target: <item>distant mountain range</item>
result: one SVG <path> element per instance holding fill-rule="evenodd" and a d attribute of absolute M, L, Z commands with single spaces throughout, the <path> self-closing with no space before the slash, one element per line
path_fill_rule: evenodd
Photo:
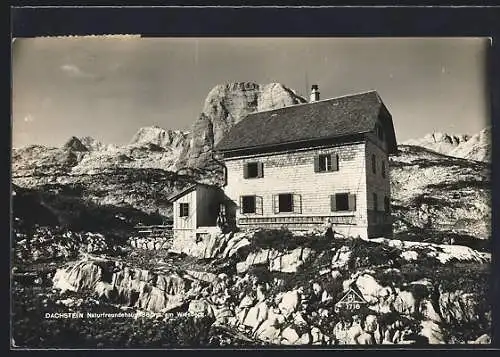
<path fill-rule="evenodd" d="M 213 146 L 226 134 L 231 127 L 249 113 L 292 105 L 305 102 L 296 92 L 278 83 L 262 85 L 247 82 L 218 85 L 209 92 L 200 116 L 195 120 L 190 131 L 167 130 L 156 126 L 140 128 L 127 145 L 119 146 L 101 143 L 90 137 L 72 137 L 60 148 L 52 148 L 36 145 L 13 149 L 12 158 L 13 183 L 21 187 L 47 192 L 67 192 L 72 198 L 95 204 L 128 207 L 150 214 L 154 213 L 167 218 L 171 218 L 171 205 L 167 200 L 171 193 L 194 181 L 216 183 L 221 181 L 221 168 L 211 160 Z M 391 158 L 393 201 L 396 233 L 401 234 L 418 232 L 425 227 L 424 217 L 431 216 L 436 225 L 432 229 L 444 232 L 453 232 L 483 239 L 489 237 L 491 213 L 490 192 L 491 129 L 487 128 L 474 135 L 456 135 L 435 133 L 401 143 L 400 154 Z M 78 187 L 78 190 L 61 190 L 61 187 Z"/>
<path fill-rule="evenodd" d="M 423 138 L 407 140 L 401 144 L 419 146 L 447 155 L 472 160 L 490 162 L 491 160 L 491 128 L 488 127 L 473 135 L 457 135 L 437 132 L 425 135 Z"/>

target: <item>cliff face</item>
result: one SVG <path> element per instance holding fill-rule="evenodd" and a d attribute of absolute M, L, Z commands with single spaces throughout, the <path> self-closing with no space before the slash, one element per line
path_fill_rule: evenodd
<path fill-rule="evenodd" d="M 306 100 L 298 95 L 292 90 L 278 83 L 274 83 L 262 85 L 249 82 L 241 82 L 215 86 L 209 93 L 205 101 L 203 111 L 193 125 L 182 161 L 185 166 L 203 166 L 209 157 L 214 145 L 237 123 L 247 115 L 258 111 L 269 110 L 306 102 Z"/>

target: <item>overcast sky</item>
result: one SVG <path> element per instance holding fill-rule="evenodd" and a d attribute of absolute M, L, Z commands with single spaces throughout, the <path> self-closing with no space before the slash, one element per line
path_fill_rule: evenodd
<path fill-rule="evenodd" d="M 216 84 L 239 81 L 249 81 L 261 84 L 279 82 L 303 95 L 309 95 L 305 85 L 318 83 L 322 99 L 376 89 L 392 114 L 398 142 L 436 131 L 473 134 L 490 124 L 488 94 L 485 84 L 485 53 L 490 40 L 469 38 L 427 39 L 282 38 L 238 39 L 230 38 L 208 39 L 182 38 L 148 39 L 133 38 L 121 39 L 85 38 L 41 38 L 16 40 L 13 46 L 13 146 L 18 147 L 30 144 L 61 145 L 71 136 L 91 136 L 105 143 L 126 144 L 140 127 L 155 125 L 168 129 L 188 129 L 201 112 L 205 96 Z"/>

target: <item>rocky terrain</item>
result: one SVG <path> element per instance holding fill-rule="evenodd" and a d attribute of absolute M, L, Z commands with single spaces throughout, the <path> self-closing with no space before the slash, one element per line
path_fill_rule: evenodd
<path fill-rule="evenodd" d="M 490 343 L 491 314 L 489 297 L 491 221 L 491 181 L 489 128 L 473 136 L 433 135 L 399 146 L 399 154 L 390 158 L 394 237 L 369 240 L 338 238 L 325 242 L 322 231 L 312 231 L 299 236 L 286 231 L 252 231 L 223 234 L 216 231 L 192 246 L 178 246 L 167 236 L 139 236 L 134 226 L 169 224 L 173 218 L 169 195 L 194 182 L 221 183 L 221 167 L 211 160 L 213 145 L 236 123 L 248 113 L 305 102 L 303 98 L 280 84 L 233 83 L 214 87 L 190 132 L 167 130 L 157 127 L 141 128 L 126 146 L 103 144 L 89 137 L 71 137 L 62 147 L 50 148 L 35 145 L 12 150 L 13 191 L 13 261 L 14 295 L 13 344 L 22 347 L 147 347 L 291 344 L 323 344 L 361 343 L 375 339 L 379 343 Z M 333 307 L 353 287 L 365 301 L 357 312 L 359 323 Z M 129 313 L 134 317 L 56 319 L 46 318 L 39 312 L 72 312 Z"/>
<path fill-rule="evenodd" d="M 395 236 L 401 239 L 424 240 L 439 242 L 448 242 L 452 241 L 463 244 L 477 243 L 476 247 L 485 246 L 491 237 L 491 167 L 489 163 L 474 161 L 447 156 L 421 147 L 408 145 L 399 145 L 400 155 L 390 157 L 392 202 Z"/>
<path fill-rule="evenodd" d="M 160 322 L 151 337 L 142 336 L 134 343 L 126 342 L 119 347 L 156 345 L 155 336 L 181 316 L 183 323 L 191 323 L 204 331 L 200 340 L 209 345 L 239 344 L 245 341 L 254 345 L 279 344 L 298 345 L 329 345 L 358 343 L 361 335 L 368 333 L 380 343 L 391 344 L 487 343 L 491 320 L 488 297 L 490 255 L 467 247 L 403 242 L 398 240 L 324 239 L 320 232 L 311 232 L 303 236 L 295 236 L 285 231 L 254 231 L 225 235 L 215 234 L 199 244 L 208 247 L 201 256 L 189 258 L 163 250 L 141 257 L 142 252 L 133 249 L 113 256 L 86 254 L 76 261 L 70 261 L 48 273 L 46 281 L 30 280 L 18 272 L 15 286 L 20 290 L 34 287 L 41 292 L 35 306 L 43 306 L 43 311 L 118 311 L 130 313 L 129 321 L 135 325 L 141 320 Z M 39 313 L 33 315 L 35 331 L 16 319 L 14 338 L 18 345 L 24 345 L 29 338 L 36 347 L 70 343 L 61 335 L 52 335 L 45 340 L 35 338 L 49 327 L 58 331 L 64 327 L 66 335 L 88 330 L 94 319 L 76 319 L 71 323 L 42 318 Z M 99 335 L 114 336 L 107 339 L 83 334 L 71 341 L 72 347 L 87 346 L 98 341 L 105 347 L 117 346 L 118 330 L 130 340 L 132 331 L 123 326 L 123 319 L 110 318 L 105 325 L 100 325 Z M 352 288 L 359 292 L 365 301 L 351 316 L 347 311 L 334 311 L 335 303 Z M 17 300 L 14 311 L 20 314 L 34 301 Z M 360 324 L 348 322 L 352 315 L 359 316 Z M 177 345 L 165 338 L 162 346 Z M 180 332 L 178 338 L 186 337 Z"/>

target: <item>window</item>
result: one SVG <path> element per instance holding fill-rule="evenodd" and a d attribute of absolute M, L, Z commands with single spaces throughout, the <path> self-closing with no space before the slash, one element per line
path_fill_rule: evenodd
<path fill-rule="evenodd" d="M 330 196 L 331 211 L 355 211 L 356 209 L 356 196 L 355 194 L 343 193 L 338 193 Z"/>
<path fill-rule="evenodd" d="M 256 196 L 242 196 L 241 199 L 241 212 L 245 214 L 250 213 L 256 213 Z"/>
<path fill-rule="evenodd" d="M 244 164 L 244 178 L 259 178 L 263 177 L 263 163 L 259 162 L 252 162 Z"/>
<path fill-rule="evenodd" d="M 278 194 L 279 203 L 278 208 L 279 206 L 279 212 L 293 212 L 293 195 L 291 194 L 280 194 L 279 196 Z"/>
<path fill-rule="evenodd" d="M 390 201 L 388 197 L 386 197 L 388 196 L 384 197 L 384 209 L 386 213 L 389 213 L 390 211 Z"/>
<path fill-rule="evenodd" d="M 377 124 L 376 127 L 377 137 L 378 135 L 379 140 L 383 141 L 384 139 L 384 134 L 383 127 L 379 124 Z"/>
<path fill-rule="evenodd" d="M 273 211 L 275 214 L 280 213 L 286 213 L 291 212 L 300 214 L 302 209 L 301 204 L 301 198 L 300 194 L 286 193 L 281 194 L 273 195 Z"/>
<path fill-rule="evenodd" d="M 339 167 L 339 159 L 338 155 L 334 154 L 323 154 L 316 156 L 314 159 L 314 168 L 315 172 L 323 172 L 338 171 Z"/>
<path fill-rule="evenodd" d="M 378 198 L 376 193 L 373 193 L 373 209 L 374 211 L 378 211 Z"/>
<path fill-rule="evenodd" d="M 179 216 L 182 217 L 188 217 L 189 215 L 189 203 L 180 203 L 179 206 Z"/>
<path fill-rule="evenodd" d="M 372 158 L 372 171 L 375 175 L 376 173 L 376 157 L 373 153 Z"/>
<path fill-rule="evenodd" d="M 386 170 L 385 161 L 382 161 L 382 165 L 381 174 L 383 178 L 386 178 Z"/>

